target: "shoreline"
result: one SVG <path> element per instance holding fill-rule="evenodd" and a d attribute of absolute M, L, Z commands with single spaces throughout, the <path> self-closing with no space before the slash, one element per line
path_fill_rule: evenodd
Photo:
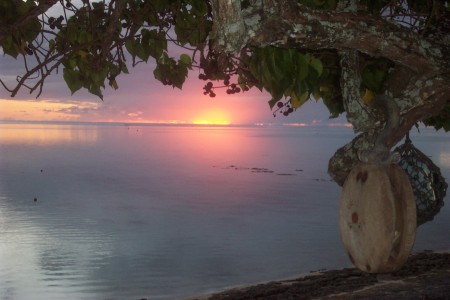
<path fill-rule="evenodd" d="M 450 299 L 450 251 L 425 251 L 410 255 L 406 264 L 399 270 L 395 272 L 382 274 L 368 274 L 354 268 L 347 268 L 336 270 L 317 271 L 301 275 L 295 278 L 278 280 L 254 285 L 238 287 L 188 298 L 185 300 L 224 300 L 277 299 L 437 299 Z"/>

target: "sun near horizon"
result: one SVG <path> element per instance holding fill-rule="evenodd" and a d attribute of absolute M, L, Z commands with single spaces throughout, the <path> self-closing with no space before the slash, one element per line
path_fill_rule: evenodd
<path fill-rule="evenodd" d="M 229 113 L 224 110 L 218 109 L 214 109 L 216 110 L 203 111 L 205 112 L 198 114 L 200 115 L 192 120 L 192 124 L 201 125 L 230 125 L 232 122 L 229 117 Z"/>
<path fill-rule="evenodd" d="M 266 96 L 253 91 L 232 97 L 219 95 L 213 99 L 199 94 L 200 87 L 196 87 L 194 83 L 194 87 L 188 86 L 183 90 L 170 90 L 160 87 L 150 92 L 140 90 L 127 86 L 115 93 L 108 94 L 103 102 L 98 99 L 82 93 L 65 98 L 52 95 L 38 99 L 25 97 L 20 99 L 0 97 L 0 121 L 29 121 L 84 122 L 109 122 L 142 123 L 171 123 L 205 125 L 252 124 L 272 116 L 265 100 Z"/>
<path fill-rule="evenodd" d="M 207 109 L 203 111 L 194 110 L 194 111 L 186 111 L 182 114 L 179 114 L 175 120 L 169 116 L 161 115 L 160 118 L 154 118 L 150 116 L 146 116 L 146 112 L 130 113 L 105 117 L 106 116 L 97 116 L 97 118 L 85 118 L 82 111 L 87 109 L 98 110 L 101 104 L 83 103 L 78 104 L 47 101 L 43 100 L 39 101 L 31 100 L 26 101 L 3 99 L 0 102 L 0 109 L 2 113 L 0 116 L 0 121 L 47 121 L 70 122 L 78 121 L 83 122 L 121 122 L 164 123 L 171 123 L 205 125 L 228 125 L 233 124 L 233 120 L 231 120 L 229 112 L 224 108 Z M 78 110 L 79 112 L 74 114 Z"/>
<path fill-rule="evenodd" d="M 159 82 L 147 77 L 148 67 L 140 66 L 133 69 L 133 75 L 120 77 L 118 90 L 104 89 L 104 102 L 84 90 L 71 94 L 61 77 L 55 76 L 55 82 L 37 99 L 26 93 L 21 93 L 15 98 L 10 98 L 6 92 L 0 93 L 0 121 L 67 122 L 88 122 L 174 124 L 217 125 L 240 125 L 266 123 L 308 123 L 313 119 L 317 119 L 315 111 L 322 109 L 318 105 L 304 113 L 297 113 L 287 119 L 282 117 L 275 119 L 267 103 L 271 96 L 266 92 L 262 92 L 256 89 L 229 96 L 224 89 L 217 89 L 215 98 L 202 94 L 204 81 L 198 80 L 195 71 L 187 78 L 182 90 L 164 86 Z"/>

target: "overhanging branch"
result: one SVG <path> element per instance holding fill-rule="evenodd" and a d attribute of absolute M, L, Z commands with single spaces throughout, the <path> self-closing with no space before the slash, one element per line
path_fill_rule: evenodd
<path fill-rule="evenodd" d="M 445 78 L 439 76 L 434 78 L 429 78 L 425 77 L 411 84 L 404 90 L 403 94 L 396 99 L 396 103 L 408 102 L 408 99 L 411 99 L 412 95 L 417 95 L 416 97 L 421 100 L 419 104 L 412 107 L 409 110 L 402 113 L 402 118 L 398 130 L 389 138 L 387 143 L 388 147 L 392 147 L 400 141 L 405 135 L 415 124 L 428 118 L 438 114 L 442 110 L 446 103 L 450 101 L 450 86 Z"/>
<path fill-rule="evenodd" d="M 343 11 L 328 11 L 314 10 L 293 0 L 270 0 L 250 1 L 252 5 L 244 9 L 238 14 L 234 8 L 240 0 L 223 1 L 219 0 L 213 0 L 212 4 L 220 5 L 221 9 L 228 11 L 234 11 L 234 18 L 229 20 L 225 18 L 215 19 L 213 31 L 218 32 L 222 31 L 224 35 L 216 46 L 219 51 L 225 51 L 237 53 L 245 46 L 252 46 L 261 47 L 267 45 L 303 49 L 329 49 L 342 50 L 353 49 L 374 57 L 384 57 L 413 71 L 423 73 L 434 72 L 439 73 L 439 68 L 445 63 L 439 45 L 425 39 L 416 33 L 375 16 L 361 12 L 356 13 Z M 245 36 L 249 39 L 234 39 L 226 36 L 232 27 L 239 33 L 234 32 L 233 36 Z M 235 26 L 243 22 L 245 26 Z"/>

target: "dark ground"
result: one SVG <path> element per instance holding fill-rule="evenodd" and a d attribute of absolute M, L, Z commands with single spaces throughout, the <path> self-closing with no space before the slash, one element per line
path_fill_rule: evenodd
<path fill-rule="evenodd" d="M 450 299 L 450 253 L 443 253 L 423 252 L 411 256 L 403 268 L 396 272 L 383 274 L 368 274 L 353 268 L 325 271 L 317 274 L 304 276 L 296 279 L 271 282 L 243 288 L 234 289 L 194 299 L 222 300 L 275 299 L 279 300 L 298 299 L 421 299 L 425 300 Z"/>

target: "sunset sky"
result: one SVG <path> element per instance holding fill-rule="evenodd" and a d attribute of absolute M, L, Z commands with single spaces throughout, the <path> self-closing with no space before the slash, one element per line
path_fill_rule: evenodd
<path fill-rule="evenodd" d="M 49 77 L 45 83 L 43 92 L 38 99 L 24 91 L 20 92 L 16 97 L 11 98 L 4 88 L 0 86 L 0 121 L 69 121 L 92 122 L 136 122 L 169 123 L 224 124 L 285 123 L 295 123 L 316 124 L 327 123 L 329 114 L 323 103 L 310 101 L 296 112 L 287 117 L 280 115 L 274 118 L 267 102 L 271 98 L 268 93 L 253 89 L 248 92 L 234 95 L 227 95 L 223 89 L 217 91 L 217 97 L 213 98 L 203 95 L 203 87 L 205 82 L 198 79 L 198 71 L 192 71 L 182 90 L 163 85 L 153 77 L 153 63 L 149 62 L 130 69 L 130 75 L 122 75 L 117 78 L 119 89 L 115 91 L 108 86 L 104 92 L 104 101 L 89 93 L 81 90 L 72 95 L 62 78 L 62 72 Z M 20 57 L 16 60 L 6 56 L 0 56 L 0 78 L 5 81 L 12 81 L 20 72 L 23 63 Z M 344 122 L 340 119 L 331 122 Z"/>

